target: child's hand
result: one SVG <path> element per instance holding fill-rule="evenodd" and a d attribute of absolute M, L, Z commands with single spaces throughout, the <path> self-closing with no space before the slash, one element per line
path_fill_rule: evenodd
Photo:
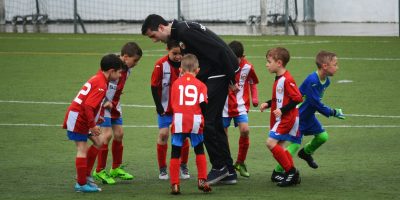
<path fill-rule="evenodd" d="M 236 95 L 237 91 L 238 93 L 240 89 L 239 88 L 238 84 L 236 83 L 237 84 L 232 85 L 234 84 L 229 84 L 229 89 L 235 93 Z"/>
<path fill-rule="evenodd" d="M 269 107 L 268 103 L 262 103 L 260 106 L 260 111 L 262 112 Z"/>
<path fill-rule="evenodd" d="M 276 118 L 278 118 L 282 116 L 282 112 L 279 108 L 275 110 L 274 109 L 273 114 L 274 114 Z"/>
<path fill-rule="evenodd" d="M 97 136 L 101 134 L 101 130 L 100 127 L 96 126 L 95 126 L 91 128 L 90 127 L 89 132 L 95 136 Z"/>
<path fill-rule="evenodd" d="M 345 119 L 345 115 L 343 114 L 342 109 L 340 109 L 336 108 L 335 110 L 334 108 L 334 115 L 333 116 L 339 119 Z"/>
<path fill-rule="evenodd" d="M 99 116 L 99 118 L 96 124 L 102 124 L 105 120 L 103 116 Z"/>
<path fill-rule="evenodd" d="M 113 107 L 112 102 L 110 101 L 108 101 L 104 103 L 103 106 L 104 108 L 108 109 L 112 109 Z"/>

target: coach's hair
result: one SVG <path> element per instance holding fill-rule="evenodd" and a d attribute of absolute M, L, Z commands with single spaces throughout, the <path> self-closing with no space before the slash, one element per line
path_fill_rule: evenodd
<path fill-rule="evenodd" d="M 180 47 L 179 43 L 175 40 L 170 39 L 170 40 L 167 41 L 167 49 L 170 50 L 177 47 Z"/>
<path fill-rule="evenodd" d="M 237 41 L 233 40 L 235 41 L 230 42 L 229 45 L 229 46 L 233 52 L 236 56 L 236 57 L 240 58 L 243 57 L 244 52 L 244 48 L 241 42 Z"/>
<path fill-rule="evenodd" d="M 113 54 L 108 54 L 104 56 L 103 56 L 100 63 L 102 72 L 103 71 L 108 71 L 109 69 L 113 69 L 118 70 L 123 68 L 123 63 L 122 61 L 117 55 Z"/>
<path fill-rule="evenodd" d="M 184 55 L 181 61 L 181 67 L 183 71 L 188 72 L 195 72 L 195 70 L 199 67 L 199 63 L 197 57 L 195 55 L 191 54 L 187 54 L 185 55 Z"/>
<path fill-rule="evenodd" d="M 335 53 L 322 50 L 322 51 L 319 52 L 316 57 L 316 64 L 318 68 L 321 68 L 323 64 L 327 64 L 333 60 L 336 55 Z"/>
<path fill-rule="evenodd" d="M 142 25 L 141 31 L 142 33 L 142 35 L 146 35 L 147 30 L 149 29 L 152 31 L 157 31 L 160 24 L 167 26 L 168 24 L 168 23 L 164 18 L 159 15 L 155 14 L 151 14 L 147 16 Z"/>
<path fill-rule="evenodd" d="M 287 63 L 288 63 L 290 59 L 290 55 L 287 49 L 286 49 L 282 47 L 275 47 L 277 48 L 273 48 L 267 51 L 266 58 L 270 57 L 275 61 L 281 60 L 282 61 L 282 65 L 285 67 Z"/>
<path fill-rule="evenodd" d="M 137 43 L 133 42 L 128 42 L 122 47 L 121 52 L 121 56 L 128 55 L 130 57 L 137 56 L 142 57 L 142 50 Z"/>

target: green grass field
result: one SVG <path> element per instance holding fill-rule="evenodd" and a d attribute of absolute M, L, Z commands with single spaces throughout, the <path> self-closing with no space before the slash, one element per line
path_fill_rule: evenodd
<path fill-rule="evenodd" d="M 213 192 L 206 195 L 197 190 L 194 154 L 191 149 L 189 164 L 192 179 L 182 182 L 182 196 L 174 197 L 169 194 L 169 182 L 158 180 L 155 142 L 157 135 L 155 108 L 146 106 L 153 106 L 150 88 L 150 78 L 154 62 L 166 53 L 164 44 L 154 44 L 148 39 L 140 35 L 76 35 L 54 34 L 0 34 L 0 139 L 0 199 L 190 199 L 371 199 L 398 199 L 400 182 L 400 147 L 398 143 L 400 127 L 400 67 L 400 39 L 396 37 L 339 37 L 223 36 L 226 41 L 239 40 L 244 43 L 246 56 L 254 65 L 260 80 L 259 89 L 260 102 L 270 98 L 274 76 L 267 71 L 265 65 L 265 53 L 269 48 L 280 46 L 288 48 L 292 57 L 288 67 L 299 86 L 308 74 L 315 71 L 314 58 L 317 52 L 323 49 L 336 52 L 339 58 L 339 71 L 332 79 L 332 84 L 325 94 L 324 101 L 327 105 L 340 108 L 348 115 L 346 120 L 330 119 L 319 116 L 330 136 L 329 140 L 314 156 L 321 167 L 316 170 L 309 168 L 306 163 L 296 157 L 295 162 L 302 176 L 302 183 L 296 187 L 279 188 L 270 182 L 270 175 L 276 163 L 265 146 L 269 122 L 269 113 L 260 113 L 253 107 L 249 115 L 251 130 L 251 144 L 246 162 L 251 175 L 249 179 L 239 177 L 238 185 L 213 187 Z M 75 172 L 75 145 L 66 138 L 65 132 L 61 127 L 67 107 L 86 80 L 98 70 L 100 58 L 104 54 L 119 51 L 121 46 L 127 41 L 135 41 L 143 48 L 144 56 L 127 81 L 122 101 L 124 112 L 125 133 L 124 146 L 124 162 L 135 177 L 134 181 L 120 182 L 115 186 L 101 185 L 103 192 L 96 194 L 76 194 L 73 189 Z M 238 130 L 230 128 L 231 155 L 236 159 L 238 138 Z M 306 136 L 305 143 L 311 139 Z M 348 83 L 339 83 L 346 79 Z M 111 162 L 109 155 L 108 168 Z"/>

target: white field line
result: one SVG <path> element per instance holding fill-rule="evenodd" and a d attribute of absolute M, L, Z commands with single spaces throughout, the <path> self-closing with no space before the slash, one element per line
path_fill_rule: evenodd
<path fill-rule="evenodd" d="M 400 125 L 327 125 L 323 127 L 334 128 L 400 128 Z M 27 124 L 19 123 L 15 124 L 9 123 L 0 123 L 0 126 L 10 126 L 17 127 L 15 126 L 26 127 L 60 127 L 61 129 L 62 125 L 61 124 L 57 125 L 58 124 Z M 123 125 L 124 128 L 158 128 L 158 125 Z M 259 126 L 255 125 L 256 126 L 248 126 L 251 128 L 269 128 L 269 126 L 263 125 Z"/>
<path fill-rule="evenodd" d="M 68 105 L 71 103 L 65 102 L 50 102 L 30 101 L 25 101 L 7 100 L 0 100 L 0 103 L 8 103 L 27 104 L 36 104 L 55 105 Z M 358 117 L 377 118 L 400 118 L 400 116 L 392 115 L 379 115 L 359 114 L 346 114 L 346 116 L 353 117 Z M 153 105 L 145 105 L 127 104 L 122 104 L 123 107 L 127 107 L 146 108 L 155 108 L 155 106 Z M 253 110 L 253 109 L 249 111 L 252 112 L 261 112 L 258 110 Z M 269 110 L 267 111 L 263 111 L 266 112 L 270 112 Z"/>

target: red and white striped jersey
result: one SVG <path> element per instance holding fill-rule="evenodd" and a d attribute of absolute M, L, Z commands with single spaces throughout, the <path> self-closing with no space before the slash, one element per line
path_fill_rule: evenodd
<path fill-rule="evenodd" d="M 88 134 L 90 128 L 95 126 L 100 114 L 100 110 L 107 91 L 107 86 L 108 82 L 101 70 L 96 75 L 90 78 L 84 85 L 71 104 L 68 108 L 63 124 L 63 128 L 73 132 L 84 134 Z"/>
<path fill-rule="evenodd" d="M 175 80 L 179 77 L 179 68 L 176 68 L 171 65 L 168 60 L 168 55 L 166 55 L 158 60 L 155 65 L 152 75 L 151 80 L 151 86 L 153 87 L 157 87 L 158 89 L 158 95 L 159 95 L 161 99 L 161 103 L 166 113 L 171 113 L 170 102 L 170 98 L 171 92 L 170 87 Z"/>
<path fill-rule="evenodd" d="M 293 78 L 287 70 L 282 76 L 276 78 L 273 86 L 272 95 L 271 107 L 270 124 L 270 130 L 282 134 L 290 134 L 296 137 L 298 129 L 298 115 L 299 117 L 298 109 L 296 108 L 290 110 L 286 113 L 282 114 L 282 117 L 276 118 L 272 111 L 276 110 L 277 108 L 281 108 L 286 105 L 290 102 L 290 100 L 297 102 L 302 102 L 302 96 Z"/>
<path fill-rule="evenodd" d="M 176 80 L 172 85 L 171 92 L 171 106 L 173 113 L 173 121 L 171 129 L 171 133 L 189 133 L 202 134 L 204 125 L 204 118 L 202 114 L 200 103 L 205 102 L 207 103 L 207 89 L 206 85 L 190 74 L 186 73 L 181 77 Z"/>
<path fill-rule="evenodd" d="M 104 112 L 104 117 L 109 117 L 114 119 L 119 118 L 122 116 L 122 110 L 120 102 L 120 97 L 124 88 L 126 81 L 129 76 L 131 72 L 131 68 L 129 68 L 129 69 L 125 71 L 125 70 L 121 72 L 121 76 L 118 80 L 114 81 L 110 81 L 108 85 L 108 91 L 107 89 L 106 99 L 112 102 L 113 106 L 110 113 L 110 111 L 106 109 Z"/>
<path fill-rule="evenodd" d="M 236 73 L 235 78 L 240 90 L 236 94 L 230 90 L 229 91 L 225 104 L 223 111 L 223 117 L 234 117 L 245 114 L 249 111 L 250 105 L 250 84 L 258 84 L 258 78 L 255 72 L 253 65 L 246 60 L 248 59 L 242 58 L 240 64 L 240 70 Z"/>

